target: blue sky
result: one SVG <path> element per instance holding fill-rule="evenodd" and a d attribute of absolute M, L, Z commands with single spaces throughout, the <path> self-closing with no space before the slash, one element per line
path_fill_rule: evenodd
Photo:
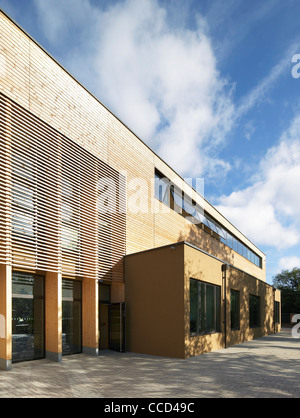
<path fill-rule="evenodd" d="M 295 0 L 143 0 L 0 0 L 0 6 L 70 72 L 109 108 L 145 142 L 184 177 L 203 177 L 205 181 L 205 198 L 213 204 L 267 255 L 267 281 L 271 284 L 273 275 L 285 268 L 300 267 L 300 80 L 292 77 L 292 57 L 300 52 L 300 34 L 299 30 L 300 2 Z"/>

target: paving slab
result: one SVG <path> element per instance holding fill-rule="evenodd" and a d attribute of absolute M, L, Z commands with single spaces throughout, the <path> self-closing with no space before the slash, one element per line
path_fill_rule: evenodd
<path fill-rule="evenodd" d="M 0 398 L 168 398 L 281 398 L 300 398 L 300 338 L 293 338 L 290 329 L 283 329 L 280 333 L 268 336 L 231 347 L 184 360 L 151 356 L 129 353 L 102 352 L 98 357 L 92 357 L 82 354 L 64 357 L 60 364 L 45 359 L 13 365 L 13 370 L 9 372 L 0 371 Z"/>

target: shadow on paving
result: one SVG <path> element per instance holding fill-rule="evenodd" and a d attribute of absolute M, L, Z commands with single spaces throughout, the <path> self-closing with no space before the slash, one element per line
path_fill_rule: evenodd
<path fill-rule="evenodd" d="M 15 365 L 12 372 L 0 372 L 0 397 L 90 397 L 119 398 L 174 398 L 229 397 L 300 397 L 300 361 L 300 339 L 292 339 L 290 330 L 273 336 L 269 336 L 228 348 L 184 360 L 156 357 L 130 353 L 104 352 L 98 357 L 89 357 L 81 354 L 67 357 L 59 364 L 43 360 Z"/>

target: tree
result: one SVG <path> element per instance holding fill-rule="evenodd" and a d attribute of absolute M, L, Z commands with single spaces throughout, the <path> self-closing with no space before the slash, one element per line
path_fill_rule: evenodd
<path fill-rule="evenodd" d="M 274 287 L 280 289 L 282 293 L 281 297 L 282 303 L 282 309 L 281 309 L 283 313 L 300 313 L 300 268 L 295 268 L 288 270 L 284 270 L 277 274 L 273 279 L 273 283 Z"/>
<path fill-rule="evenodd" d="M 283 290 L 300 291 L 300 268 L 298 268 L 294 267 L 296 268 L 294 268 L 290 270 L 282 270 L 282 272 L 277 274 L 273 279 L 273 285 L 277 288 L 281 290 Z"/>

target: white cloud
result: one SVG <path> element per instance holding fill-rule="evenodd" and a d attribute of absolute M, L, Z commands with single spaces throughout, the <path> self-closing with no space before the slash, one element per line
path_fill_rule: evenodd
<path fill-rule="evenodd" d="M 60 43 L 64 36 L 68 36 L 68 32 L 73 33 L 79 30 L 82 34 L 83 31 L 88 32 L 96 22 L 98 14 L 96 8 L 93 8 L 89 1 L 83 0 L 50 0 L 46 1 L 42 0 L 34 0 L 35 5 L 38 13 L 38 18 L 40 25 L 48 39 L 54 44 Z"/>
<path fill-rule="evenodd" d="M 234 117 L 234 108 L 231 97 L 231 87 L 218 71 L 216 61 L 210 39 L 207 34 L 205 22 L 202 17 L 198 16 L 196 29 L 190 30 L 183 24 L 175 26 L 171 24 L 167 10 L 162 7 L 157 0 L 126 0 L 112 4 L 104 10 L 94 7 L 88 0 L 66 0 L 62 2 L 57 0 L 35 0 L 41 23 L 50 41 L 58 42 L 69 28 L 82 32 L 81 43 L 69 53 L 69 61 L 74 69 L 73 73 L 88 81 L 87 85 L 97 96 L 107 106 L 143 140 L 153 148 L 176 170 L 183 175 L 200 176 L 209 171 L 216 176 L 218 171 L 227 172 L 231 165 L 222 160 L 218 154 L 232 125 Z"/>
<path fill-rule="evenodd" d="M 278 264 L 278 270 L 290 270 L 294 268 L 295 267 L 300 267 L 300 258 L 296 256 L 289 256 L 280 258 Z"/>
<path fill-rule="evenodd" d="M 295 118 L 288 131 L 283 134 L 278 144 L 270 149 L 262 161 L 250 187 L 234 192 L 230 195 L 221 197 L 217 208 L 247 236 L 259 245 L 269 245 L 279 249 L 292 247 L 300 242 L 300 126 L 300 116 Z"/>
<path fill-rule="evenodd" d="M 284 74 L 289 74 L 290 62 L 291 57 L 298 47 L 298 43 L 294 42 L 296 43 L 292 43 L 290 47 L 283 57 L 271 70 L 251 91 L 243 97 L 236 110 L 236 118 L 242 117 L 246 113 L 255 106 L 261 103 L 262 100 L 266 100 L 268 97 L 267 93 L 272 89 L 279 78 Z"/>
<path fill-rule="evenodd" d="M 158 0 L 127 0 L 112 2 L 99 1 L 97 7 L 89 0 L 35 0 L 40 24 L 49 40 L 54 43 L 65 43 L 69 47 L 64 65 L 131 129 L 177 171 L 183 176 L 224 178 L 232 168 L 230 163 L 222 159 L 221 151 L 226 144 L 227 136 L 236 122 L 263 99 L 290 63 L 290 53 L 271 69 L 270 73 L 247 94 L 236 107 L 233 102 L 232 93 L 234 87 L 218 71 L 217 59 L 208 32 L 207 21 L 200 15 L 195 17 L 196 25 L 192 31 L 184 22 L 187 15 L 179 16 L 182 8 L 172 9 L 171 5 L 164 9 Z M 255 12 L 250 21 L 259 21 L 270 7 L 269 1 L 267 6 Z M 239 2 L 232 0 L 228 6 L 228 14 L 233 13 Z M 245 134 L 248 139 L 253 130 L 249 124 Z M 214 8 L 208 22 L 213 22 L 212 17 L 219 8 Z M 176 26 L 172 23 L 177 14 Z"/>
<path fill-rule="evenodd" d="M 222 143 L 225 133 L 230 129 L 233 112 L 233 106 L 226 90 L 226 83 L 218 72 L 210 40 L 205 33 L 201 18 L 197 30 L 191 31 L 182 27 L 175 29 L 169 25 L 167 12 L 159 6 L 158 1 L 140 0 L 129 0 L 106 12 L 103 18 L 97 58 L 97 67 L 101 86 L 99 90 L 112 109 L 117 109 L 117 113 L 141 138 L 145 140 L 172 166 L 183 175 L 198 176 L 206 172 L 209 165 L 224 166 L 228 171 L 229 165 L 212 157 L 210 152 L 216 143 Z M 222 129 L 222 138 L 218 134 Z"/>

